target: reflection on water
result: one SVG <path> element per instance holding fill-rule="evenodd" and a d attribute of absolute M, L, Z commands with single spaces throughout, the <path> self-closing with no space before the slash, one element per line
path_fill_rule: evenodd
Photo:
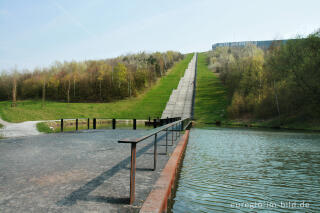
<path fill-rule="evenodd" d="M 172 212 L 286 212 L 290 211 L 297 212 L 320 212 L 320 134 L 313 134 L 286 132 L 257 131 L 226 129 L 192 129 L 183 165 Z"/>

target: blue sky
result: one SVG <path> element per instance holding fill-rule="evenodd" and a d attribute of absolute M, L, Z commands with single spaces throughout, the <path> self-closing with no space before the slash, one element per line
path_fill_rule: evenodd
<path fill-rule="evenodd" d="M 157 51 L 176 50 L 184 53 L 189 52 L 209 50 L 213 43 L 229 41 L 281 39 L 294 37 L 298 34 L 307 35 L 320 27 L 320 0 L 259 0 L 218 0 L 161 0 L 156 1 L 150 0 L 120 0 L 116 1 L 102 0 L 0 0 L 0 70 L 9 70 L 15 67 L 19 69 L 50 66 L 56 60 L 63 61 L 110 58 L 123 54 L 145 51 Z"/>

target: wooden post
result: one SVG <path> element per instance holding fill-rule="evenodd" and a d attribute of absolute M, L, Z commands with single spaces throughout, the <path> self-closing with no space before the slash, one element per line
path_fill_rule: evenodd
<path fill-rule="evenodd" d="M 90 129 L 90 119 L 88 117 L 87 124 L 87 128 Z"/>
<path fill-rule="evenodd" d="M 154 149 L 154 170 L 153 168 L 154 172 L 156 170 L 157 158 L 157 134 L 155 134 Z"/>
<path fill-rule="evenodd" d="M 96 129 L 96 118 L 93 118 L 93 129 Z"/>
<path fill-rule="evenodd" d="M 116 129 L 116 119 L 113 118 L 112 121 L 112 129 Z"/>
<path fill-rule="evenodd" d="M 133 119 L 133 130 L 136 130 L 136 119 Z"/>
<path fill-rule="evenodd" d="M 154 128 L 157 128 L 157 120 L 156 119 L 152 120 L 154 121 L 153 124 Z"/>
<path fill-rule="evenodd" d="M 64 128 L 64 123 L 62 122 L 64 122 L 62 118 L 61 120 L 61 132 L 63 132 Z"/>
<path fill-rule="evenodd" d="M 136 143 L 131 143 L 131 163 L 130 180 L 130 205 L 132 205 L 135 199 L 135 181 L 136 165 Z"/>
<path fill-rule="evenodd" d="M 76 120 L 76 131 L 78 131 L 78 117 Z"/>

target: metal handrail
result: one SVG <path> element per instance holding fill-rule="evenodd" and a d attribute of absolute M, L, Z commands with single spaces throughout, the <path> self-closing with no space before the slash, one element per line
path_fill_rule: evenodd
<path fill-rule="evenodd" d="M 190 118 L 186 118 L 181 120 L 179 120 L 151 130 L 151 133 L 145 135 L 141 137 L 133 138 L 127 138 L 119 140 L 118 143 L 130 143 L 131 145 L 131 159 L 130 180 L 130 205 L 133 204 L 135 197 L 135 185 L 136 163 L 136 144 L 147 139 L 153 136 L 155 137 L 154 144 L 154 169 L 152 170 L 156 170 L 157 158 L 157 134 L 163 131 L 166 131 L 166 151 L 167 153 L 168 139 L 168 131 L 172 131 L 172 144 L 170 145 L 173 145 L 173 135 L 176 131 L 175 140 L 178 138 L 178 131 L 180 137 L 180 131 L 184 130 L 189 127 L 191 123 L 192 123 Z M 187 125 L 183 126 L 185 121 L 188 121 Z M 168 129 L 171 128 L 171 130 Z"/>
<path fill-rule="evenodd" d="M 158 133 L 178 124 L 179 124 L 184 121 L 190 119 L 188 118 L 185 119 L 176 121 L 165 125 L 151 130 L 151 133 L 148 134 L 138 138 L 127 138 L 119 140 L 118 143 L 138 143 Z"/>

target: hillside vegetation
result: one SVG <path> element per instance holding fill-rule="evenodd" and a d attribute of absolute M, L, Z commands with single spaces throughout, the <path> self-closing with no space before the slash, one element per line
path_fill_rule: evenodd
<path fill-rule="evenodd" d="M 123 100 L 104 103 L 68 103 L 62 102 L 46 101 L 44 106 L 42 105 L 42 101 L 28 100 L 18 102 L 16 107 L 11 107 L 11 101 L 4 101 L 0 102 L 0 114 L 3 119 L 12 122 L 18 122 L 32 120 L 48 120 L 64 118 L 90 117 L 103 118 L 129 118 L 146 119 L 150 116 L 153 117 L 160 117 L 173 89 L 177 87 L 180 77 L 184 75 L 184 72 L 187 67 L 189 62 L 192 58 L 192 54 L 188 54 L 180 61 L 175 63 L 171 69 L 155 82 L 151 88 L 147 88 L 145 92 L 135 97 L 129 97 Z"/>
<path fill-rule="evenodd" d="M 73 62 L 55 62 L 51 67 L 40 69 L 37 68 L 31 71 L 27 70 L 20 72 L 12 70 L 11 75 L 4 71 L 0 76 L 0 100 L 17 100 L 40 99 L 53 101 L 74 102 L 108 102 L 136 96 L 147 88 L 151 87 L 155 83 L 159 77 L 166 75 L 166 72 L 172 67 L 174 63 L 182 59 L 183 55 L 177 52 L 170 51 L 163 53 L 158 52 L 150 54 L 144 53 L 127 55 L 111 59 L 101 60 L 93 60 L 81 62 L 71 61 Z"/>
<path fill-rule="evenodd" d="M 244 47 L 219 47 L 210 53 L 209 62 L 210 69 L 219 74 L 221 80 L 227 91 L 227 96 L 230 104 L 227 108 L 228 118 L 233 120 L 246 121 L 255 125 L 309 129 L 319 129 L 320 125 L 320 110 L 319 112 L 320 99 L 320 31 L 310 35 L 306 38 L 300 38 L 288 41 L 287 43 L 280 45 L 275 44 L 265 51 L 255 46 L 251 45 Z"/>

